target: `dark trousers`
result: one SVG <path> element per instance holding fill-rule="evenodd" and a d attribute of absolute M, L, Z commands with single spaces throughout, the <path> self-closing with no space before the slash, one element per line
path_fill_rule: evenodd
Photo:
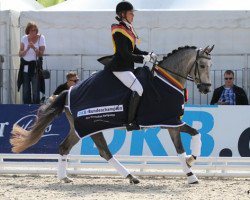
<path fill-rule="evenodd" d="M 39 82 L 38 75 L 36 74 L 32 75 L 28 75 L 28 73 L 24 72 L 23 73 L 23 103 L 26 104 L 38 104 L 40 103 L 40 99 Z"/>

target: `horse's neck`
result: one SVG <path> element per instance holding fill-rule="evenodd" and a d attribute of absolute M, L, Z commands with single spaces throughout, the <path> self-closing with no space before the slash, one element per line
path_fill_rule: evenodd
<path fill-rule="evenodd" d="M 183 87 L 185 86 L 187 79 L 186 79 L 188 75 L 195 60 L 195 58 L 194 53 L 188 52 L 181 56 L 180 57 L 180 53 L 175 55 L 172 55 L 171 58 L 168 58 L 164 61 L 163 62 L 161 66 L 166 69 L 167 72 L 174 78 L 181 83 Z M 183 78 L 184 76 L 185 78 Z M 174 73 L 171 73 L 172 72 Z"/>

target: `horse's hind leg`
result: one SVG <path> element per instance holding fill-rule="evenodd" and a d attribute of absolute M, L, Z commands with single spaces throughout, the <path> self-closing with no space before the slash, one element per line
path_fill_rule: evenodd
<path fill-rule="evenodd" d="M 201 134 L 195 129 L 186 124 L 180 127 L 180 132 L 185 132 L 192 136 L 190 147 L 192 152 L 188 159 L 187 160 L 187 164 L 191 167 L 194 162 L 199 155 L 200 157 L 201 151 L 201 144 L 202 146 L 201 138 Z"/>
<path fill-rule="evenodd" d="M 138 184 L 139 182 L 139 180 L 135 177 L 112 155 L 108 147 L 105 139 L 102 132 L 90 136 L 96 145 L 99 151 L 100 156 L 107 160 L 109 164 L 113 166 L 118 172 L 120 174 L 124 177 L 129 179 L 130 183 L 134 184 Z"/>
<path fill-rule="evenodd" d="M 67 177 L 66 169 L 67 161 L 67 156 L 72 148 L 80 139 L 75 133 L 73 118 L 68 109 L 65 109 L 66 116 L 69 122 L 70 126 L 70 130 L 68 135 L 60 145 L 59 148 L 59 152 L 60 156 L 58 164 L 58 170 L 57 172 L 58 178 L 66 183 L 72 182 L 72 180 Z"/>
<path fill-rule="evenodd" d="M 187 156 L 185 151 L 184 150 L 180 135 L 180 128 L 168 128 L 169 133 L 173 142 L 179 157 L 182 167 L 183 170 L 187 177 L 188 183 L 190 184 L 194 184 L 198 183 L 198 181 L 197 177 L 193 173 L 191 169 L 187 164 Z"/>
<path fill-rule="evenodd" d="M 80 139 L 75 133 L 75 130 L 74 129 L 70 129 L 70 131 L 68 135 L 63 141 L 60 145 L 59 148 L 59 154 L 63 156 L 64 155 L 68 155 L 70 151 L 75 144 L 77 144 Z"/>

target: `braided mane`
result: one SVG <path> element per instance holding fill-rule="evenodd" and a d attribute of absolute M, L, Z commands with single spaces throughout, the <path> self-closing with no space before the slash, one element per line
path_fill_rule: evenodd
<path fill-rule="evenodd" d="M 186 46 L 182 47 L 177 47 L 179 48 L 172 51 L 172 52 L 167 54 L 167 56 L 164 56 L 162 61 L 159 62 L 159 64 L 164 60 L 169 57 L 182 50 L 187 49 L 197 49 L 197 47 L 195 46 Z"/>

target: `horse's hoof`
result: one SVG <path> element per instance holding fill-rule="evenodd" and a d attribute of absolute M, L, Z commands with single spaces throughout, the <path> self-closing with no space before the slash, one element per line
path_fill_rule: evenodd
<path fill-rule="evenodd" d="M 139 179 L 138 179 L 134 177 L 133 179 L 130 179 L 130 184 L 139 184 L 140 183 Z"/>
<path fill-rule="evenodd" d="M 65 177 L 59 180 L 64 183 L 69 183 L 73 182 L 73 180 L 68 178 L 69 177 Z"/>
<path fill-rule="evenodd" d="M 198 184 L 198 179 L 194 174 L 192 175 L 187 177 L 188 181 L 188 184 Z"/>
<path fill-rule="evenodd" d="M 128 178 L 131 185 L 132 184 L 136 184 L 140 183 L 139 179 L 138 179 L 132 175 L 130 174 L 125 178 Z"/>
<path fill-rule="evenodd" d="M 200 182 L 196 181 L 194 182 L 188 184 L 198 184 Z"/>

